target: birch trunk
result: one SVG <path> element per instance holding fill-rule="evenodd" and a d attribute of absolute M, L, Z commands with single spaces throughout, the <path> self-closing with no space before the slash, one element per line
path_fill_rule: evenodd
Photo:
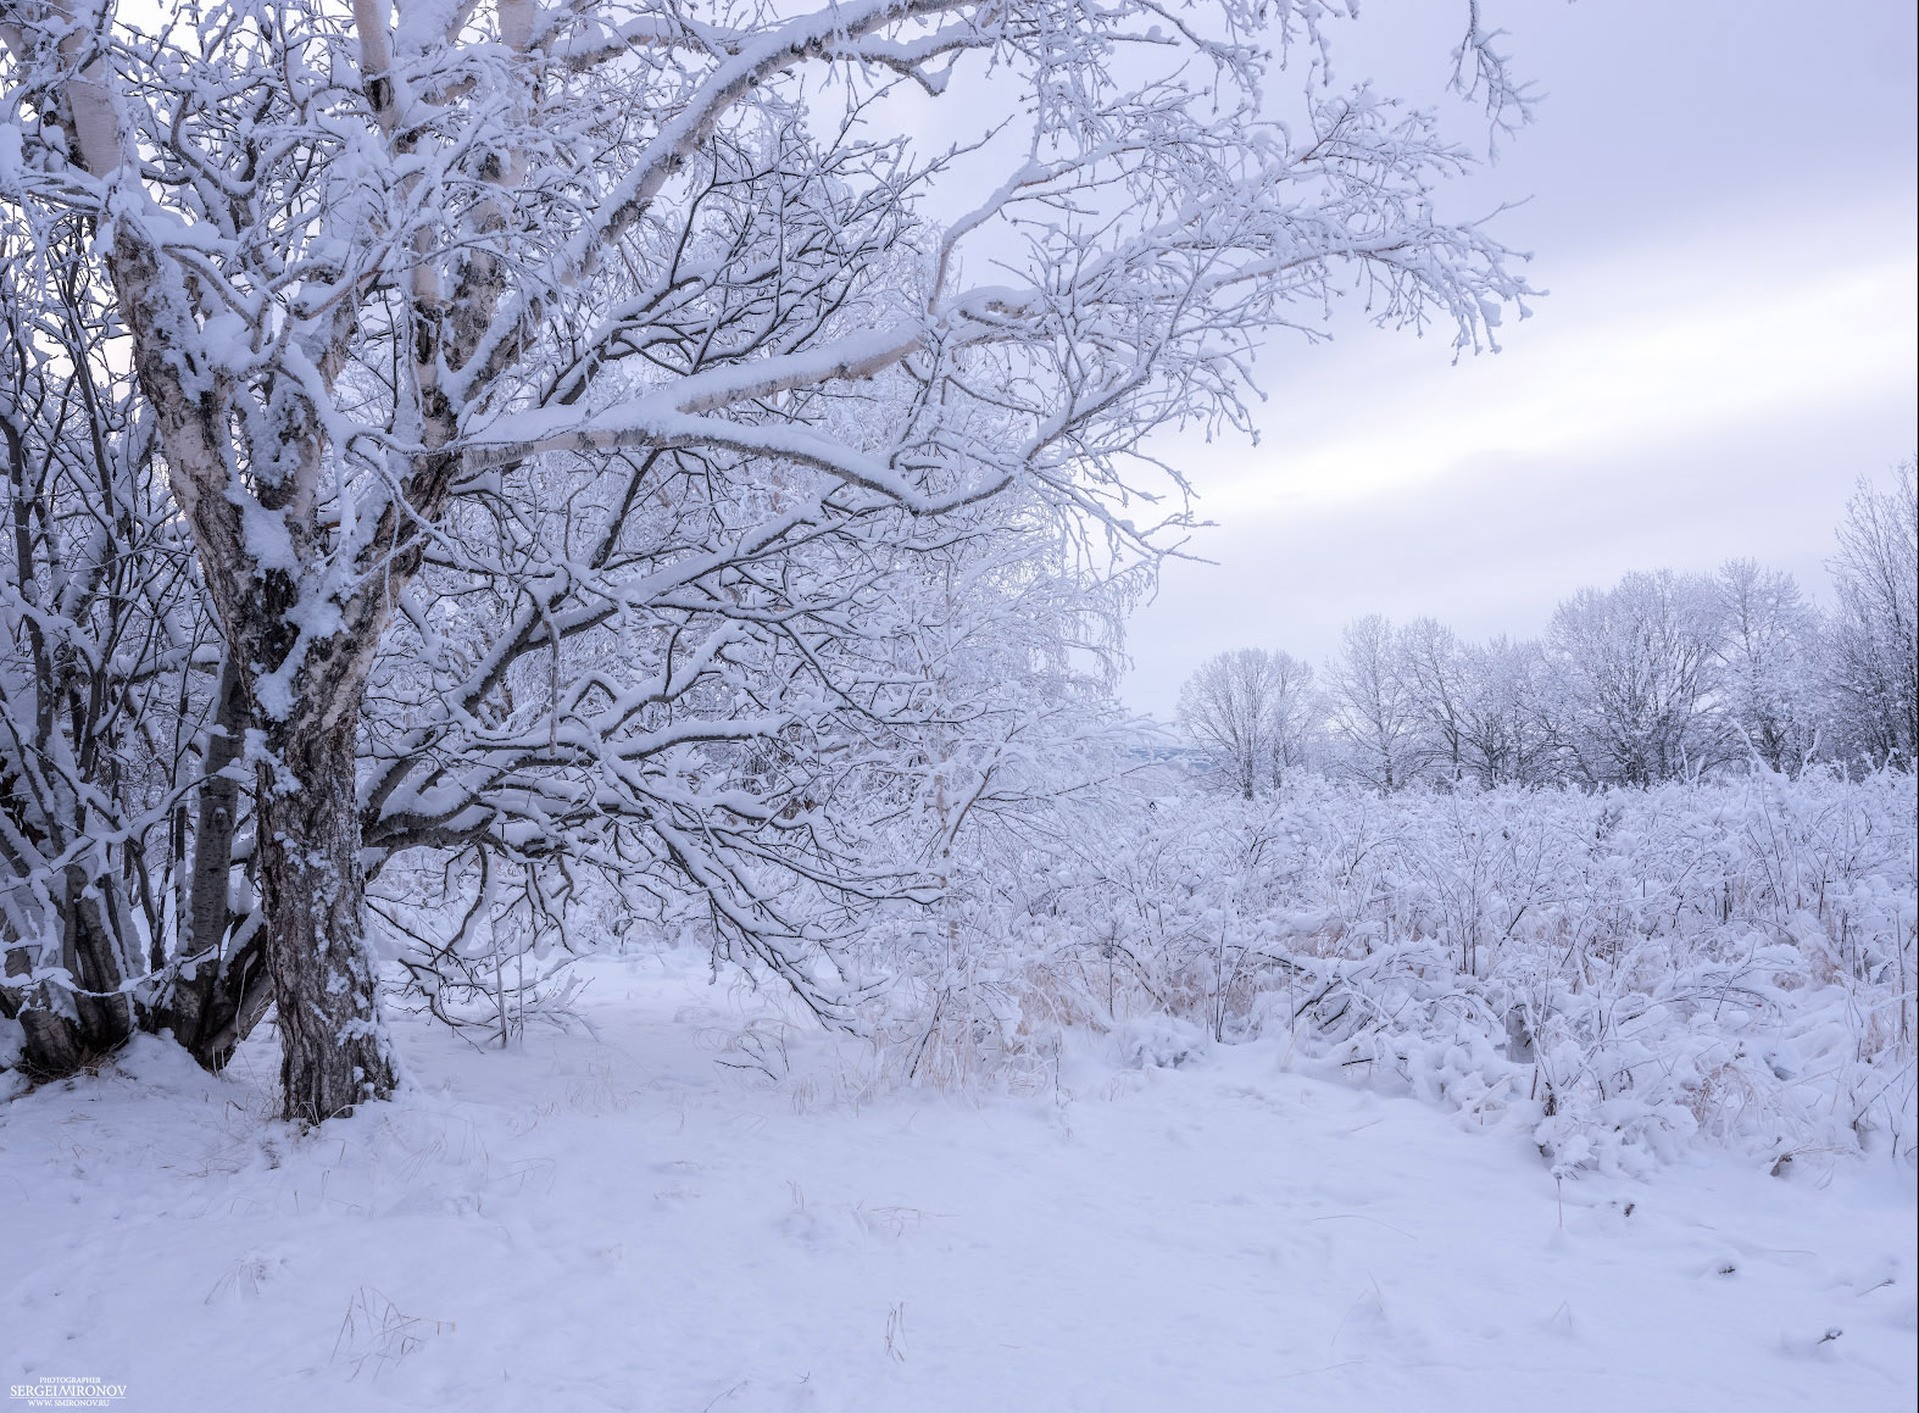
<path fill-rule="evenodd" d="M 273 1000 L 264 955 L 265 931 L 233 915 L 230 904 L 234 842 L 241 809 L 240 782 L 230 772 L 238 761 L 249 718 L 243 676 L 235 656 L 229 653 L 222 674 L 214 727 L 209 736 L 193 837 L 193 854 L 185 952 L 195 959 L 175 982 L 154 1022 L 167 1025 L 203 1066 L 216 1071 L 224 1067 L 238 1043 L 248 1035 Z"/>
<path fill-rule="evenodd" d="M 267 964 L 277 1005 L 281 1044 L 284 1117 L 314 1125 L 391 1094 L 397 1078 L 391 1047 L 379 1013 L 375 969 L 366 941 L 360 824 L 355 788 L 355 710 L 333 711 L 323 723 L 300 713 L 268 735 L 275 759 L 261 766 L 257 785 Z"/>

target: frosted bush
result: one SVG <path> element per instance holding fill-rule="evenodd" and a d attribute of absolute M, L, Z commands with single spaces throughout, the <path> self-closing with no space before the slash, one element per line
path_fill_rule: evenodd
<path fill-rule="evenodd" d="M 1156 1037 L 1278 1042 L 1292 1063 L 1417 1095 L 1481 1122 L 1524 1122 L 1557 1172 L 1635 1170 L 1703 1141 L 1781 1163 L 1796 1154 L 1890 1149 L 1909 1159 L 1915 1147 L 1915 859 L 1914 778 L 1889 772 L 1863 781 L 1757 774 L 1744 780 L 1587 794 L 1570 791 L 1410 792 L 1385 797 L 1305 780 L 1277 797 L 1252 803 L 1182 790 L 1110 794 L 1016 838 L 977 840 L 938 920 L 894 918 L 875 928 L 867 946 L 876 976 L 888 978 L 882 1023 L 904 1079 L 949 1082 L 1033 1067 L 1073 1025 L 1111 1033 L 1130 1063 L 1155 1063 Z"/>

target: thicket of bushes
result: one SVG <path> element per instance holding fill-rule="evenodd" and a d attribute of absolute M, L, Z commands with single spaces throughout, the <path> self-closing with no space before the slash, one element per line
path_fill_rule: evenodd
<path fill-rule="evenodd" d="M 1641 1167 L 1701 1139 L 1781 1163 L 1812 1153 L 1892 1150 L 1910 1159 L 1915 1147 L 1915 954 L 1919 941 L 1914 777 L 1887 771 L 1858 782 L 1814 773 L 1620 791 L 1414 790 L 1383 796 L 1307 777 L 1255 802 L 1145 783 L 1126 809 L 1110 798 L 1055 812 L 1050 825 L 989 841 L 973 853 L 943 910 L 875 928 L 864 950 L 885 997 L 871 1013 L 901 1079 L 953 1084 L 1044 1070 L 1069 1026 L 1112 1035 L 1132 1063 L 1180 1063 L 1211 1045 L 1260 1040 L 1306 1066 L 1421 1095 L 1483 1121 L 1517 1115 L 1561 1173 Z"/>

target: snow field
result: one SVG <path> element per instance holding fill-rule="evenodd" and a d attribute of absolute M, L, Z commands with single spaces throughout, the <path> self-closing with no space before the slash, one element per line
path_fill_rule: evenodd
<path fill-rule="evenodd" d="M 1652 1182 L 1595 1173 L 1556 1183 L 1524 1120 L 1461 1114 L 1290 1070 L 1277 1040 L 1170 1048 L 1153 1028 L 1069 1036 L 1023 1093 L 968 1097 L 887 1087 L 867 1046 L 789 1025 L 766 1000 L 710 987 L 692 956 L 589 960 L 580 1026 L 486 1053 L 419 1019 L 395 1018 L 412 1083 L 400 1098 L 303 1137 L 272 1119 L 273 1038 L 258 1036 L 224 1079 L 202 1075 L 180 1051 L 143 1039 L 107 1073 L 31 1093 L 0 1109 L 0 1185 L 12 1198 L 5 1268 L 8 1378 L 87 1372 L 130 1385 L 125 1409 L 798 1410 L 1116 1410 L 1912 1408 L 1915 1375 L 1914 1189 L 1906 1163 L 1811 1154 L 1775 1178 L 1753 1158 L 1701 1152 L 1665 1165 Z M 778 1081 L 729 1064 L 772 1047 Z"/>

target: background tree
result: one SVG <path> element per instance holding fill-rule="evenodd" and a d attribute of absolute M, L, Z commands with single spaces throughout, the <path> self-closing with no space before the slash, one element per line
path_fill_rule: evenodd
<path fill-rule="evenodd" d="M 1342 632 L 1342 649 L 1329 674 L 1328 692 L 1333 726 L 1344 746 L 1345 769 L 1356 779 L 1388 793 L 1413 783 L 1426 750 L 1421 738 L 1422 716 L 1419 701 L 1408 680 L 1399 640 L 1386 617 L 1370 614 L 1348 624 Z"/>
<path fill-rule="evenodd" d="M 1486 789 L 1507 785 L 1529 786 L 1556 783 L 1563 778 L 1565 762 L 1560 729 L 1553 707 L 1548 666 L 1541 644 L 1535 640 L 1513 641 L 1501 635 L 1481 644 L 1466 644 L 1461 648 L 1464 689 L 1459 724 L 1462 774 Z"/>
<path fill-rule="evenodd" d="M 1468 655 L 1454 631 L 1432 618 L 1424 616 L 1401 627 L 1397 636 L 1398 668 L 1403 685 L 1411 697 L 1419 722 L 1419 769 L 1444 781 L 1457 781 L 1467 774 L 1468 738 L 1476 693 Z"/>
<path fill-rule="evenodd" d="M 1311 667 L 1283 652 L 1241 648 L 1206 661 L 1184 685 L 1180 693 L 1179 722 L 1191 741 L 1209 755 L 1229 786 L 1247 799 L 1264 790 L 1278 788 L 1287 774 L 1303 764 L 1314 720 L 1316 698 Z"/>
<path fill-rule="evenodd" d="M 1627 573 L 1611 590 L 1584 589 L 1556 609 L 1546 640 L 1557 676 L 1558 709 L 1579 774 L 1589 784 L 1641 785 L 1684 777 L 1712 767 L 1724 755 L 1724 743 L 1710 719 L 1717 680 L 1719 627 L 1712 583 L 1700 576 L 1681 576 L 1663 571 Z"/>
<path fill-rule="evenodd" d="M 1820 649 L 1818 619 L 1790 574 L 1764 568 L 1751 559 L 1733 559 L 1724 564 L 1712 580 L 1717 597 L 1719 710 L 1733 736 L 1728 749 L 1755 756 L 1772 770 L 1790 770 L 1804 764 L 1818 744 L 1816 665 Z"/>
<path fill-rule="evenodd" d="M 1896 470 L 1892 487 L 1882 490 L 1862 478 L 1849 502 L 1837 535 L 1839 548 L 1827 567 L 1832 571 L 1837 607 L 1830 630 L 1829 682 L 1846 753 L 1911 771 L 1919 757 L 1919 580 L 1919 490 L 1912 461 Z"/>

